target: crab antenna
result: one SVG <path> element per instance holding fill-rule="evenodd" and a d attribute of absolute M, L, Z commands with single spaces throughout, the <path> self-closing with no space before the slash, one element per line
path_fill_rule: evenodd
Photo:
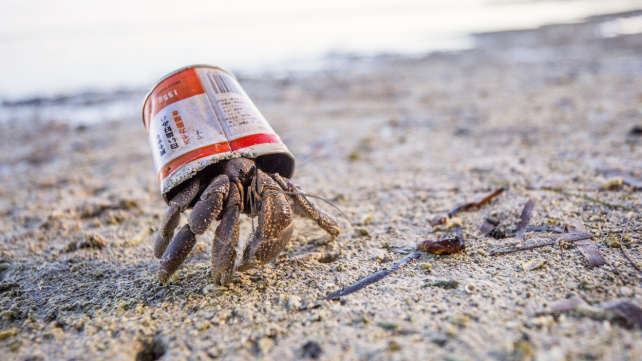
<path fill-rule="evenodd" d="M 282 190 L 280 191 L 273 191 L 266 194 L 262 197 L 267 197 L 272 195 L 281 193 L 283 194 L 296 195 L 300 195 L 305 197 L 309 197 L 318 199 L 328 204 L 337 210 L 344 219 L 349 223 L 352 228 L 357 228 L 354 224 L 345 214 L 341 209 L 332 202 L 326 199 L 319 196 L 307 194 L 302 192 L 294 192 Z"/>

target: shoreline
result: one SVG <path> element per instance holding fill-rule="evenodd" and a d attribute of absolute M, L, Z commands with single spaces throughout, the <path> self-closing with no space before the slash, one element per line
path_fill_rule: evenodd
<path fill-rule="evenodd" d="M 501 39 L 516 35 L 532 33 L 540 33 L 549 28 L 564 27 L 570 25 L 577 25 L 598 26 L 604 22 L 621 18 L 642 16 L 642 9 L 613 13 L 589 16 L 574 22 L 568 22 L 545 24 L 535 28 L 526 28 L 472 33 L 460 36 L 461 40 L 469 38 L 472 46 L 455 49 L 438 49 L 427 51 L 408 53 L 385 52 L 369 55 L 346 53 L 329 53 L 313 60 L 306 61 L 305 63 L 317 63 L 321 65 L 309 66 L 303 63 L 293 62 L 294 68 L 304 68 L 308 70 L 291 71 L 284 69 L 277 71 L 267 69 L 252 71 L 232 71 L 240 79 L 283 79 L 295 77 L 315 77 L 327 72 L 334 72 L 369 64 L 375 65 L 392 60 L 409 60 L 426 58 L 432 55 L 456 53 L 474 50 L 488 45 L 483 39 Z M 61 92 L 50 96 L 39 95 L 15 97 L 11 99 L 1 98 L 1 107 L 8 107 L 38 105 L 46 104 L 53 105 L 76 99 L 96 97 L 100 98 L 126 96 L 130 94 L 146 94 L 150 89 L 133 86 L 124 87 L 120 86 L 109 89 L 90 88 L 68 92 Z M 339 63 L 338 67 L 332 63 Z"/>

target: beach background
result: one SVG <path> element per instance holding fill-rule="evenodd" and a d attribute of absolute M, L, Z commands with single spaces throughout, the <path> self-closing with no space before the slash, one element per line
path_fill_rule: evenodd
<path fill-rule="evenodd" d="M 603 310 L 603 304 L 620 298 L 642 307 L 642 275 L 632 265 L 642 266 L 640 195 L 642 172 L 642 1 L 291 1 L 86 2 L 2 1 L 0 11 L 9 15 L 0 26 L 0 123 L 6 134 L 0 145 L 0 347 L 9 360 L 206 360 L 210 359 L 493 360 L 630 360 L 642 358 L 642 330 L 633 323 Z M 172 70 L 193 63 L 209 63 L 230 69 L 298 160 L 293 179 L 307 192 L 334 202 L 346 216 L 318 201 L 342 223 L 343 233 L 333 243 L 313 222 L 297 218 L 291 244 L 274 262 L 236 276 L 227 287 L 215 287 L 208 276 L 211 230 L 199 237 L 195 250 L 168 286 L 158 285 L 151 243 L 166 207 L 160 196 L 150 150 L 140 116 L 143 98 L 156 80 Z M 479 231 L 485 220 L 492 219 L 507 234 L 517 227 L 522 208 L 529 198 L 537 199 L 531 224 L 559 228 L 572 221 L 582 222 L 607 264 L 592 268 L 573 243 L 502 255 L 492 255 L 492 250 L 515 239 L 497 239 Z M 436 218 L 463 203 L 479 200 L 498 187 L 506 190 L 488 205 L 457 215 L 467 250 L 453 255 L 425 254 L 390 276 L 338 301 L 316 301 L 402 259 L 415 249 L 417 242 L 448 236 L 453 229 L 430 225 Z M 589 306 L 572 312 L 553 312 L 551 304 L 580 296 Z M 552 234 L 527 231 L 525 242 Z M 242 238 L 251 232 L 251 220 L 242 220 Z"/>

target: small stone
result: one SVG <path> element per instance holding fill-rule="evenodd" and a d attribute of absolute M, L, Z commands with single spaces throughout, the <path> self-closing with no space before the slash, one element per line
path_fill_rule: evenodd
<path fill-rule="evenodd" d="M 270 338 L 261 338 L 258 342 L 258 347 L 263 355 L 267 355 L 271 349 L 272 349 L 275 344 L 274 340 Z"/>
<path fill-rule="evenodd" d="M 210 321 L 206 320 L 195 325 L 198 330 L 205 330 L 211 327 L 212 325 Z"/>
<path fill-rule="evenodd" d="M 302 358 L 308 358 L 317 359 L 322 355 L 323 351 L 322 347 L 316 342 L 313 341 L 309 341 L 304 344 L 303 345 L 301 349 L 301 354 Z"/>
<path fill-rule="evenodd" d="M 0 331 L 0 340 L 7 339 L 7 338 L 15 336 L 17 333 L 17 329 L 15 328 L 11 328 L 11 329 Z"/>
<path fill-rule="evenodd" d="M 359 228 L 357 231 L 360 236 L 365 237 L 370 236 L 370 233 L 368 229 L 366 228 Z"/>
<path fill-rule="evenodd" d="M 421 263 L 419 264 L 420 268 L 427 270 L 428 270 L 432 268 L 432 264 L 428 263 Z"/>
<path fill-rule="evenodd" d="M 614 236 L 609 236 L 604 240 L 605 244 L 609 246 L 609 247 L 616 248 L 620 247 L 620 242 L 618 237 Z"/>
<path fill-rule="evenodd" d="M 477 291 L 478 289 L 477 285 L 474 282 L 470 281 L 465 284 L 464 289 L 468 294 L 473 293 Z"/>
<path fill-rule="evenodd" d="M 390 340 L 388 344 L 388 348 L 389 350 L 395 352 L 393 351 L 398 351 L 402 348 L 401 347 L 397 341 L 393 340 Z"/>
<path fill-rule="evenodd" d="M 546 260 L 541 258 L 536 258 L 531 260 L 530 260 L 522 264 L 522 269 L 525 271 L 532 271 L 540 268 L 544 266 L 546 262 Z"/>
<path fill-rule="evenodd" d="M 633 291 L 628 287 L 624 286 L 619 289 L 619 295 L 623 297 L 630 297 L 633 295 Z"/>
<path fill-rule="evenodd" d="M 215 285 L 213 284 L 209 284 L 203 288 L 202 292 L 205 296 L 206 295 L 210 293 L 215 289 Z"/>
<path fill-rule="evenodd" d="M 360 222 L 361 224 L 365 225 L 371 222 L 373 218 L 373 214 L 371 213 L 367 213 L 362 216 Z"/>
<path fill-rule="evenodd" d="M 208 356 L 209 356 L 212 358 L 218 358 L 219 356 L 219 350 L 215 347 L 210 347 L 206 352 Z"/>
<path fill-rule="evenodd" d="M 462 220 L 458 217 L 453 217 L 451 218 L 446 218 L 445 223 L 445 225 L 444 225 L 446 229 L 451 229 L 457 227 L 461 227 L 464 225 L 463 224 Z"/>
<path fill-rule="evenodd" d="M 608 180 L 604 183 L 602 184 L 602 188 L 606 190 L 613 190 L 621 188 L 623 184 L 623 178 L 619 177 L 620 178 L 613 178 Z"/>
<path fill-rule="evenodd" d="M 455 315 L 448 319 L 448 322 L 456 326 L 461 327 L 465 327 L 470 321 L 470 317 L 469 317 L 465 315 Z"/>

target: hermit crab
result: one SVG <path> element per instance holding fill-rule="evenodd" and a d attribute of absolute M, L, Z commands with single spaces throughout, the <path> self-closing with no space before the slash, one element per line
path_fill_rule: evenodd
<path fill-rule="evenodd" d="M 208 181 L 205 177 L 197 176 L 187 181 L 183 188 L 170 201 L 154 244 L 154 255 L 161 259 L 158 277 L 161 282 L 166 282 L 185 260 L 196 241 L 196 236 L 205 232 L 214 220 L 220 220 L 213 239 L 211 259 L 211 274 L 216 284 L 227 284 L 236 270 L 243 271 L 266 263 L 274 259 L 286 246 L 292 234 L 293 228 L 293 212 L 288 199 L 293 201 L 294 208 L 297 212 L 313 220 L 323 229 L 333 237 L 339 236 L 340 227 L 332 217 L 318 208 L 306 198 L 300 187 L 287 178 L 281 176 L 277 173 L 267 173 L 257 168 L 255 160 L 246 158 L 236 158 L 224 162 L 224 173 L 219 175 Z M 258 218 L 258 225 L 248 240 L 239 242 L 239 217 L 242 213 Z M 174 231 L 180 221 L 180 214 L 195 200 L 196 201 L 186 223 L 174 237 Z"/>
<path fill-rule="evenodd" d="M 196 236 L 204 233 L 215 221 L 219 221 L 212 244 L 211 274 L 216 284 L 227 284 L 236 270 L 243 271 L 270 262 L 285 248 L 293 232 L 293 214 L 297 213 L 310 218 L 334 238 L 340 234 L 340 228 L 335 219 L 311 203 L 299 186 L 290 180 L 294 170 L 294 157 L 246 94 L 234 76 L 229 71 L 208 65 L 196 65 L 180 69 L 165 76 L 153 87 L 143 103 L 143 122 L 146 128 L 163 197 L 168 206 L 159 231 L 154 240 L 154 255 L 161 259 L 157 278 L 164 284 L 185 260 L 196 242 Z M 239 220 L 241 213 L 259 220 L 248 240 L 239 239 Z M 183 211 L 193 208 L 184 226 L 174 235 Z"/>

